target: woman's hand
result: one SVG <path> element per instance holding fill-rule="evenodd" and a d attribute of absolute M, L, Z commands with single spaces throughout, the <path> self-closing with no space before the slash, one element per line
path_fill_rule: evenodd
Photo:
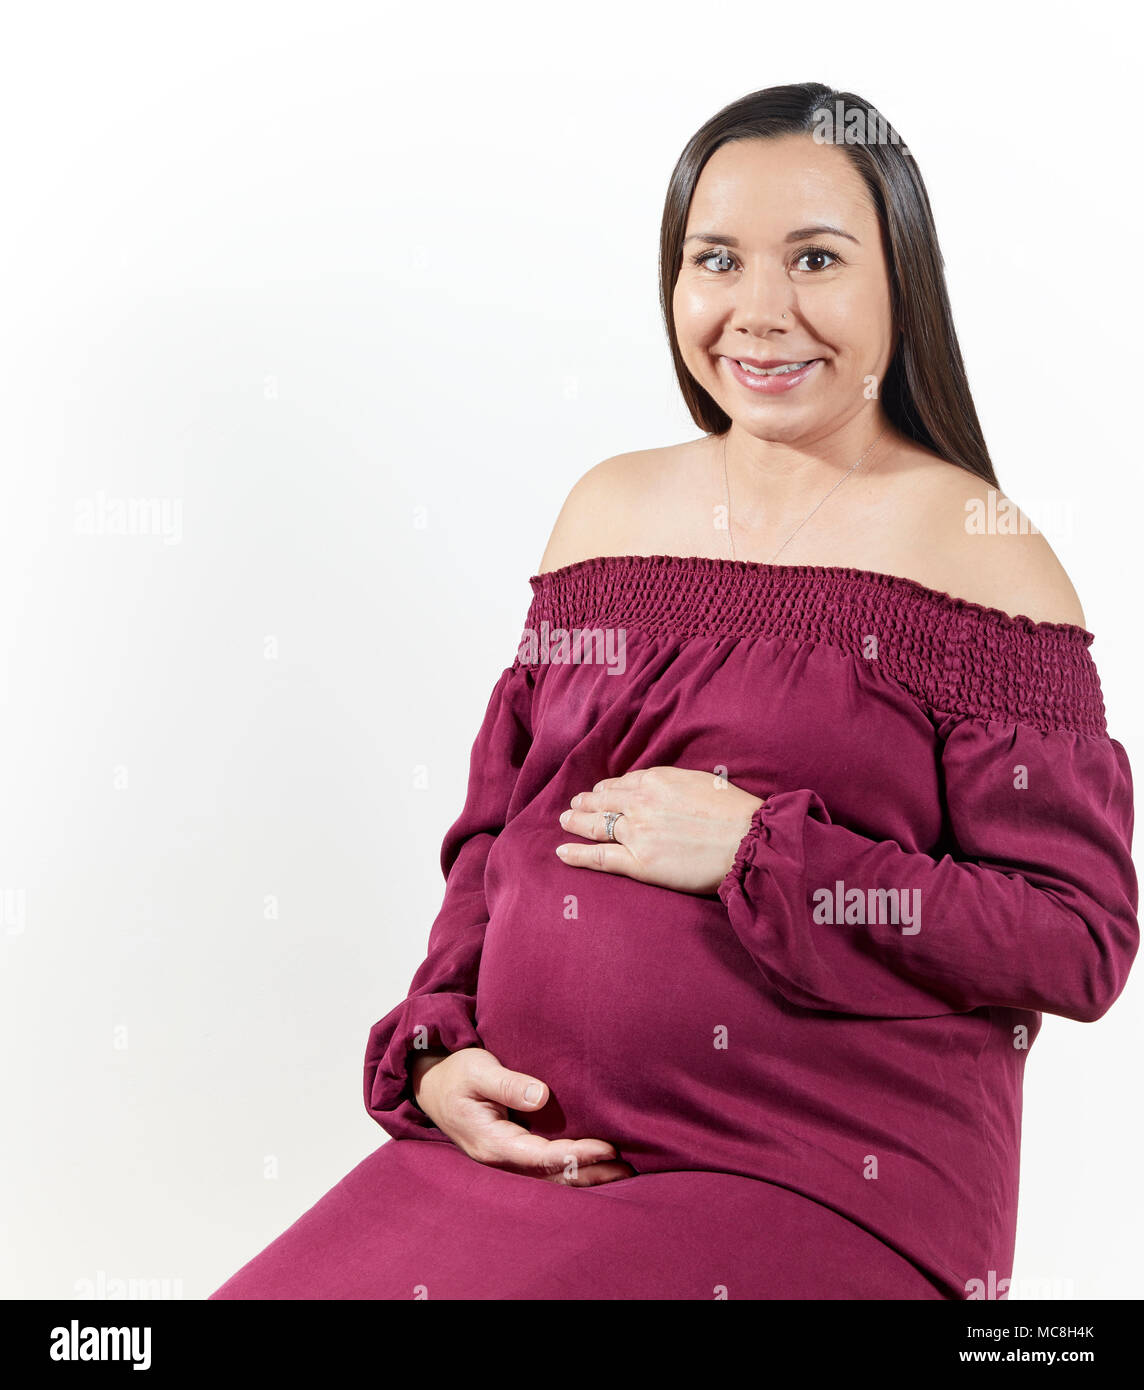
<path fill-rule="evenodd" d="M 509 1110 L 538 1112 L 548 1101 L 548 1087 L 536 1078 L 504 1068 L 490 1051 L 467 1047 L 452 1053 L 437 1048 L 414 1058 L 409 1068 L 414 1098 L 420 1109 L 467 1155 L 484 1164 L 570 1186 L 591 1186 L 635 1175 L 635 1169 L 617 1157 L 614 1146 L 600 1139 L 548 1140 L 507 1119 Z M 531 1100 L 525 1095 L 533 1087 Z"/>
<path fill-rule="evenodd" d="M 740 843 L 750 827 L 753 814 L 763 801 L 713 773 L 663 766 L 629 772 L 623 777 L 602 780 L 590 791 L 572 797 L 571 808 L 559 817 L 564 829 L 597 842 L 590 845 L 571 843 L 559 845 L 556 851 L 568 865 L 623 874 L 640 881 L 695 894 L 712 895 L 731 868 Z M 615 842 L 609 839 L 604 812 L 623 812 L 614 823 Z"/>

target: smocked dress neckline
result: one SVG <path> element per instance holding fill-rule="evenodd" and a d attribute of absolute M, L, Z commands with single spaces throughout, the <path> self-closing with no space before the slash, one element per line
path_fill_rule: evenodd
<path fill-rule="evenodd" d="M 1080 625 L 1038 621 L 943 592 L 904 577 L 849 567 L 790 566 L 715 557 L 635 554 L 590 557 L 531 577 L 532 597 L 525 632 L 612 629 L 670 642 L 753 638 L 834 648 L 866 671 L 891 681 L 934 714 L 974 717 L 1004 725 L 1023 724 L 1046 733 L 1066 730 L 1097 737 L 1107 736 L 1106 714 L 1096 668 L 1088 649 L 1095 635 Z M 536 665 L 524 637 L 514 665 Z"/>
<path fill-rule="evenodd" d="M 808 588 L 816 583 L 834 589 L 856 584 L 867 584 L 891 593 L 896 592 L 986 620 L 1002 627 L 1009 625 L 1027 631 L 1056 632 L 1082 635 L 1085 647 L 1091 645 L 1095 634 L 1079 624 L 1035 620 L 1025 614 L 1009 614 L 1005 610 L 954 595 L 904 576 L 851 566 L 783 565 L 766 562 L 694 555 L 624 553 L 589 557 L 530 576 L 529 583 L 535 591 L 553 582 L 573 581 L 586 574 L 634 578 L 646 570 L 666 578 L 680 572 L 689 572 L 712 588 L 728 573 L 792 582 Z"/>

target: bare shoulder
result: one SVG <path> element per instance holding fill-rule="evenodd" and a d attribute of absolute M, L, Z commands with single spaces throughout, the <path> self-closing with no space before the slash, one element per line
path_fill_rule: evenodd
<path fill-rule="evenodd" d="M 935 542 L 933 587 L 1011 615 L 1024 615 L 1038 622 L 1086 625 L 1081 603 L 1068 576 L 1045 536 L 1013 500 L 982 478 L 962 468 L 939 461 L 921 471 L 917 498 L 926 515 L 925 531 Z"/>
<path fill-rule="evenodd" d="M 556 520 L 537 572 L 544 573 L 595 556 L 629 554 L 638 542 L 639 521 L 651 490 L 664 487 L 665 475 L 678 465 L 679 452 L 689 446 L 669 446 L 625 452 L 605 459 L 588 470 L 572 487 Z"/>

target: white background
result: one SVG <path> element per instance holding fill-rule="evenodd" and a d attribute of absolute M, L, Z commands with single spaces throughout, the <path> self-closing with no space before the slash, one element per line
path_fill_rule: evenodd
<path fill-rule="evenodd" d="M 235 4 L 6 6 L 0 32 L 0 137 L 3 159 L 0 457 L 0 894 L 4 1254 L 0 1296 L 68 1297 L 100 1278 L 170 1278 L 186 1298 L 204 1298 L 386 1138 L 363 1109 L 360 1072 L 368 1028 L 404 996 L 441 898 L 439 842 L 463 803 L 469 748 L 496 677 L 511 661 L 548 531 L 572 482 L 602 457 L 697 436 L 677 394 L 657 302 L 657 231 L 669 173 L 687 138 L 722 105 L 764 86 L 811 79 L 854 90 L 888 114 L 917 158 L 932 197 L 972 387 L 1002 486 L 1049 534 L 1084 603 L 1113 733 L 1142 766 L 1138 595 L 1140 259 L 1136 243 L 1135 50 L 1121 29 L 1129 8 L 1051 5 L 864 6 Z M 1016 1280 L 1078 1297 L 1140 1297 L 1139 971 L 1109 1016 L 1092 1026 L 1049 1017 L 1028 1061 Z M 177 534 L 76 534 L 77 507 L 100 496 L 180 505 Z"/>

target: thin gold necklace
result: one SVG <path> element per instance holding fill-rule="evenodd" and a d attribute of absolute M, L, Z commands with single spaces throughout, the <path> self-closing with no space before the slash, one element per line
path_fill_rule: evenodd
<path fill-rule="evenodd" d="M 772 564 L 798 533 L 833 493 L 859 466 L 868 456 L 885 432 L 885 426 L 872 443 L 858 460 L 846 471 L 792 532 L 766 563 Z M 727 518 L 727 527 L 732 560 L 736 559 L 732 525 L 729 480 L 726 452 L 727 433 L 723 437 L 723 464 L 725 487 Z"/>

